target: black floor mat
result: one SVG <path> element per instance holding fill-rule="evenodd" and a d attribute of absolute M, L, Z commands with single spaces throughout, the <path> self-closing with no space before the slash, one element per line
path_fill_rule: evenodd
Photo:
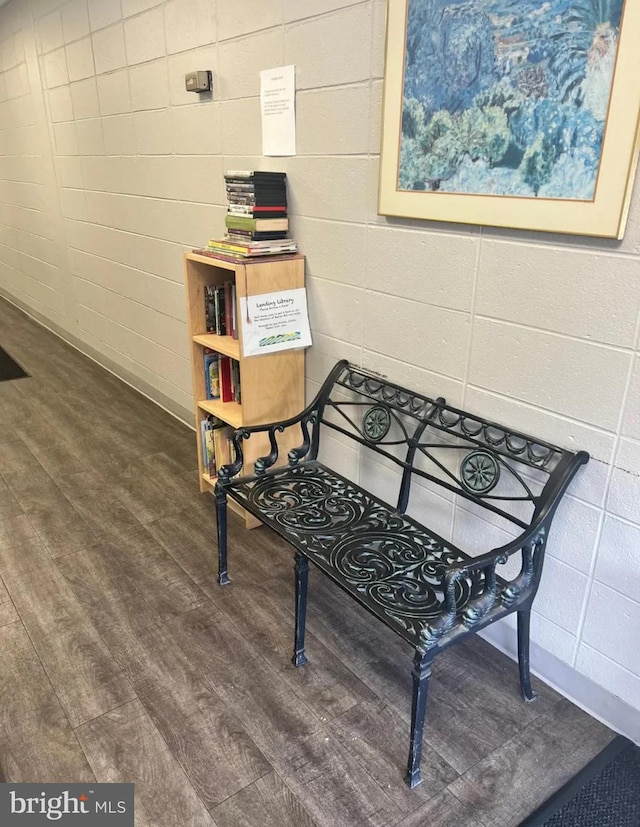
<path fill-rule="evenodd" d="M 540 808 L 522 823 L 519 827 L 640 827 L 640 748 L 622 736 L 618 737 Z"/>
<path fill-rule="evenodd" d="M 0 381 L 12 380 L 29 376 L 18 363 L 14 361 L 4 349 L 0 347 Z"/>

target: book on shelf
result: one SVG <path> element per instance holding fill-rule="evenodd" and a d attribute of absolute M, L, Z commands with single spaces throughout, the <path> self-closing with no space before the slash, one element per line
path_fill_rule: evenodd
<path fill-rule="evenodd" d="M 203 466 L 203 471 L 211 477 L 215 477 L 220 467 L 230 462 L 233 429 L 216 416 L 210 414 L 200 422 Z"/>
<path fill-rule="evenodd" d="M 235 282 L 228 281 L 220 285 L 205 285 L 205 306 L 206 328 L 207 332 L 214 333 L 218 335 L 229 335 L 236 339 L 238 338 L 236 326 L 233 320 L 233 309 L 236 299 L 236 293 Z"/>
<path fill-rule="evenodd" d="M 225 220 L 225 224 L 228 229 L 242 230 L 252 232 L 269 232 L 288 231 L 289 227 L 288 218 L 256 218 L 227 214 Z"/>
<path fill-rule="evenodd" d="M 243 242 L 238 240 L 231 240 L 227 238 L 221 239 L 210 239 L 208 249 L 214 251 L 218 251 L 224 254 L 233 253 L 243 257 L 248 257 L 274 254 L 291 253 L 297 251 L 297 244 L 294 240 L 289 238 Z"/>
<path fill-rule="evenodd" d="M 227 178 L 245 180 L 255 180 L 253 181 L 268 180 L 282 181 L 286 180 L 286 173 L 274 171 L 252 170 L 234 170 L 232 169 L 225 172 L 225 179 Z"/>
<path fill-rule="evenodd" d="M 241 403 L 240 365 L 238 361 L 230 357 L 206 348 L 204 355 L 205 387 L 206 399 L 219 400 L 223 402 L 234 402 Z"/>
<path fill-rule="evenodd" d="M 224 296 L 224 311 L 225 317 L 224 321 L 225 333 L 233 338 L 237 338 L 237 332 L 234 327 L 233 320 L 232 306 L 235 302 L 235 283 L 228 281 L 223 284 Z"/>
<path fill-rule="evenodd" d="M 270 205 L 261 205 L 237 204 L 229 202 L 228 207 L 228 214 L 235 216 L 253 218 L 287 218 L 287 213 L 286 206 Z"/>
<path fill-rule="evenodd" d="M 205 389 L 207 399 L 219 399 L 221 395 L 220 386 L 219 353 L 206 349 L 204 355 Z"/>
<path fill-rule="evenodd" d="M 285 182 L 274 184 L 268 184 L 252 183 L 242 184 L 233 182 L 226 178 L 225 185 L 226 193 L 239 201 L 274 203 L 286 203 L 286 186 Z"/>
<path fill-rule="evenodd" d="M 231 229 L 228 229 L 225 238 L 232 241 L 235 240 L 243 242 L 258 241 L 279 240 L 287 237 L 286 231 L 272 232 L 255 232 Z"/>
<path fill-rule="evenodd" d="M 225 427 L 225 423 L 216 416 L 209 414 L 200 422 L 200 433 L 202 450 L 203 466 L 204 471 L 211 476 L 215 476 L 217 472 L 214 437 L 215 432 L 220 430 Z"/>
<path fill-rule="evenodd" d="M 231 375 L 231 361 L 230 357 L 221 354 L 219 357 L 220 379 L 221 396 L 222 402 L 228 402 L 233 401 L 233 393 Z"/>
<path fill-rule="evenodd" d="M 215 333 L 218 335 L 226 335 L 226 326 L 224 304 L 224 290 L 218 284 L 214 290 L 215 326 L 216 326 Z"/>
<path fill-rule="evenodd" d="M 249 257 L 241 254 L 229 252 L 224 252 L 207 247 L 205 248 L 192 248 L 191 253 L 205 257 L 217 259 L 227 262 L 236 264 L 240 263 L 245 264 L 260 263 L 266 256 L 253 256 Z M 269 261 L 288 260 L 294 253 L 285 251 L 277 254 L 267 254 Z"/>
<path fill-rule="evenodd" d="M 232 459 L 235 455 L 232 438 L 233 434 L 233 430 L 229 425 L 222 428 L 214 430 L 213 434 L 214 444 L 214 448 L 216 459 L 216 465 L 218 469 L 227 464 L 231 463 Z"/>

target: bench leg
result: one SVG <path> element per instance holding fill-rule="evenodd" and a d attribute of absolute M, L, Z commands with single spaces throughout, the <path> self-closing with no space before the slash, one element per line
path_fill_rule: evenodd
<path fill-rule="evenodd" d="M 226 493 L 218 486 L 216 486 L 217 525 L 218 543 L 218 581 L 220 585 L 228 584 L 230 581 L 227 570 L 227 500 Z"/>
<path fill-rule="evenodd" d="M 420 764 L 424 723 L 429 682 L 433 657 L 432 653 L 423 653 L 417 648 L 414 657 L 414 666 L 412 671 L 413 683 L 413 700 L 412 705 L 410 749 L 406 777 L 406 781 L 411 789 L 421 783 Z"/>
<path fill-rule="evenodd" d="M 530 614 L 531 608 L 517 611 L 517 624 L 518 654 L 519 670 L 521 689 L 523 696 L 526 701 L 534 701 L 537 697 L 536 693 L 532 690 L 530 674 L 530 661 L 529 654 L 530 632 Z"/>
<path fill-rule="evenodd" d="M 294 653 L 292 659 L 292 663 L 297 667 L 305 664 L 308 662 L 304 651 L 308 577 L 308 561 L 306 557 L 297 551 L 295 554 L 295 599 L 296 603 L 295 608 L 295 636 Z"/>

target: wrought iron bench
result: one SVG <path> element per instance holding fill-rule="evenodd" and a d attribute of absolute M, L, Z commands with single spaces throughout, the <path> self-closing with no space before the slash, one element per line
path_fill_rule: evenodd
<path fill-rule="evenodd" d="M 547 539 L 555 511 L 577 469 L 589 459 L 587 452 L 572 453 L 447 405 L 443 398 L 429 399 L 343 361 L 334 367 L 313 402 L 295 418 L 274 424 L 240 429 L 234 433 L 235 462 L 220 469 L 216 488 L 220 585 L 228 583 L 226 506 L 230 496 L 294 547 L 296 585 L 294 665 L 307 664 L 304 647 L 309 560 L 346 592 L 414 648 L 412 720 L 406 781 L 412 788 L 420 782 L 420 758 L 428 684 L 434 657 L 448 646 L 517 610 L 519 672 L 523 698 L 533 700 L 529 666 L 529 613 L 540 582 Z M 408 514 L 412 481 L 418 477 L 420 485 L 477 508 L 491 520 L 509 525 L 513 541 L 474 557 Z M 399 485 L 397 504 L 390 505 L 319 461 L 320 433 L 324 427 L 375 452 L 382 464 L 396 468 Z M 253 475 L 239 476 L 243 463 L 243 441 L 258 432 L 267 433 L 271 452 L 255 462 Z M 291 428 L 301 429 L 301 445 L 288 452 L 288 464 L 279 466 L 278 435 Z M 510 577 L 499 566 L 517 554 L 517 572 Z"/>

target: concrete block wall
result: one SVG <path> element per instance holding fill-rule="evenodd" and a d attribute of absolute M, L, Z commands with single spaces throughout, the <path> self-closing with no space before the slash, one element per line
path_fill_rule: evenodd
<path fill-rule="evenodd" d="M 640 197 L 634 196 L 624 242 L 385 218 L 376 212 L 385 20 L 385 0 L 11 0 L 0 9 L 0 291 L 188 421 L 192 406 L 181 264 L 182 251 L 222 232 L 225 200 L 222 173 L 228 167 L 283 169 L 288 172 L 292 230 L 305 254 L 314 343 L 306 363 L 311 393 L 335 359 L 346 357 L 393 378 L 559 444 L 591 451 L 592 458 L 559 511 L 534 620 L 534 668 L 594 712 L 640 740 L 640 299 Z M 279 160 L 260 156 L 259 70 L 289 63 L 296 65 L 298 156 Z M 418 487 L 411 508 L 463 544 L 483 535 L 501 543 L 503 531 L 451 500 Z M 347 473 L 367 475 L 383 494 L 397 483 L 390 470 L 330 439 L 326 449 Z M 212 69 L 215 79 L 214 97 L 202 100 L 184 90 L 184 73 L 196 69 Z M 513 651 L 513 630 L 505 622 L 490 633 L 496 644 Z"/>

